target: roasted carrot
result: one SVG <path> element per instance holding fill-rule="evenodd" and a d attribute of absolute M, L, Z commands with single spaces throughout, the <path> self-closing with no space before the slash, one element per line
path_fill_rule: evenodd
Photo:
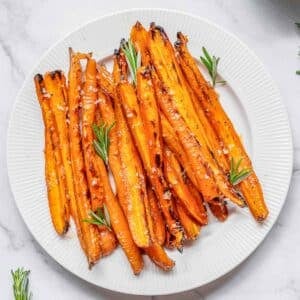
<path fill-rule="evenodd" d="M 96 165 L 101 158 L 97 155 L 94 149 L 93 144 L 94 139 L 93 128 L 94 121 L 95 115 L 96 101 L 98 98 L 97 81 L 96 74 L 97 76 L 96 62 L 93 58 L 88 58 L 85 73 L 85 81 L 83 85 L 83 93 L 81 97 L 82 101 L 82 145 L 83 151 L 86 170 L 87 179 L 89 187 L 91 198 L 91 202 L 92 210 L 95 211 L 103 206 L 104 196 L 103 186 L 100 180 L 100 174 L 98 174 Z"/>
<path fill-rule="evenodd" d="M 158 106 L 156 100 L 154 86 L 153 88 L 151 77 L 151 73 L 149 69 L 145 67 L 141 67 L 137 72 L 137 94 L 139 101 L 141 119 L 144 125 L 145 132 L 147 133 L 147 137 L 151 163 L 154 163 L 156 168 L 161 169 L 162 165 L 162 139 L 161 124 Z"/>
<path fill-rule="evenodd" d="M 171 259 L 168 256 L 163 247 L 158 244 L 154 243 L 149 246 L 149 247 L 144 249 L 146 253 L 153 262 L 159 267 L 165 271 L 169 271 L 175 266 L 175 262 Z"/>
<path fill-rule="evenodd" d="M 152 241 L 162 246 L 164 244 L 165 240 L 165 223 L 158 205 L 158 201 L 154 192 L 151 187 L 148 187 L 147 192 L 147 202 L 145 202 L 145 204 L 147 219 L 148 226 L 151 238 Z"/>
<path fill-rule="evenodd" d="M 147 145 L 147 133 L 144 127 L 135 91 L 132 86 L 127 82 L 121 82 L 117 88 L 119 97 L 120 97 L 128 123 L 136 145 L 142 160 L 145 169 L 159 201 L 161 209 L 167 224 L 167 228 L 174 237 L 173 241 L 175 247 L 180 248 L 182 247 L 182 241 L 183 235 L 179 223 L 177 222 L 175 214 L 173 213 L 171 193 L 169 191 L 162 174 L 161 169 L 156 166 L 155 161 L 151 161 L 151 157 L 149 149 Z"/>
<path fill-rule="evenodd" d="M 122 168 L 118 148 L 118 131 L 117 126 L 114 126 L 110 132 L 109 136 L 110 140 L 109 155 L 108 154 L 109 164 L 111 169 L 116 183 L 118 196 L 120 203 L 120 205 L 115 196 L 114 196 L 110 187 L 104 164 L 102 162 L 102 170 L 101 174 L 105 175 L 104 179 L 102 179 L 104 183 L 107 206 L 110 216 L 112 226 L 123 249 L 130 263 L 135 274 L 139 274 L 143 267 L 143 261 L 139 250 L 135 244 L 129 228 L 128 223 L 124 214 L 127 210 L 127 202 L 125 186 L 123 183 Z M 101 80 L 99 78 L 100 90 L 98 91 L 99 107 L 100 114 L 103 122 L 107 124 L 112 124 L 116 121 L 115 114 L 110 98 L 102 92 Z M 112 94 L 115 98 L 115 93 L 113 89 L 111 89 Z M 97 71 L 100 73 L 101 69 Z"/>
<path fill-rule="evenodd" d="M 188 240 L 194 240 L 199 236 L 201 228 L 202 227 L 193 220 L 179 201 L 177 201 L 176 204 L 177 212 L 179 216 L 180 221 L 183 226 L 185 235 L 185 238 Z"/>
<path fill-rule="evenodd" d="M 124 117 L 120 103 L 115 103 L 116 126 L 118 130 L 118 145 L 121 164 L 122 168 L 123 184 L 125 188 L 127 197 L 127 205 L 126 214 L 134 240 L 139 247 L 146 247 L 150 245 L 149 231 L 148 231 L 146 218 L 144 200 L 147 197 L 145 181 L 142 165 L 135 147 Z"/>
<path fill-rule="evenodd" d="M 186 125 L 182 117 L 178 113 L 176 109 L 170 100 L 171 100 L 168 94 L 163 89 L 160 81 L 155 81 L 154 84 L 157 92 L 157 96 L 159 104 L 162 110 L 167 117 L 171 125 L 174 129 L 180 141 L 185 154 L 188 156 L 189 164 L 194 173 L 194 177 L 196 180 L 197 187 L 201 192 L 203 196 L 206 201 L 211 201 L 215 198 L 219 198 L 221 195 L 211 175 L 210 170 L 207 166 L 202 154 L 199 149 L 199 144 L 193 134 Z"/>
<path fill-rule="evenodd" d="M 57 133 L 54 122 L 53 116 L 49 104 L 49 95 L 46 91 L 42 75 L 37 74 L 34 78 L 37 96 L 42 112 L 44 122 L 45 132 L 45 170 L 46 182 L 48 194 L 48 198 L 50 213 L 53 225 L 56 231 L 59 235 L 63 235 L 68 230 L 69 224 L 69 214 L 68 201 L 66 193 L 66 184 L 59 144 Z"/>
<path fill-rule="evenodd" d="M 62 163 L 65 174 L 66 183 L 67 189 L 67 194 L 70 205 L 70 211 L 76 225 L 77 232 L 82 248 L 85 249 L 86 247 L 84 242 L 82 236 L 79 217 L 77 209 L 74 187 L 74 183 L 72 167 L 70 163 L 71 158 L 70 155 L 70 151 L 68 130 L 67 107 L 65 101 L 64 95 L 58 83 L 57 84 L 56 76 L 62 76 L 61 71 L 56 71 L 45 74 L 44 79 L 45 86 L 50 96 L 49 102 L 51 110 L 52 110 L 54 119 L 54 125 L 57 131 L 59 147 L 61 153 Z"/>
<path fill-rule="evenodd" d="M 135 25 L 131 28 L 130 38 L 135 47 L 138 52 L 140 52 L 142 65 L 142 66 L 149 67 L 151 62 L 149 52 L 147 46 L 148 34 L 147 30 L 143 27 L 141 23 L 137 21 Z"/>
<path fill-rule="evenodd" d="M 104 199 L 104 187 L 101 178 L 100 170 L 98 166 L 101 162 L 101 158 L 97 155 L 93 146 L 94 136 L 92 128 L 94 123 L 95 115 L 96 103 L 98 96 L 96 60 L 89 58 L 87 62 L 85 74 L 85 81 L 83 86 L 82 105 L 82 141 L 86 172 L 91 198 L 91 206 L 93 211 L 103 207 Z M 112 252 L 116 246 L 116 241 L 114 233 L 104 226 L 101 231 L 101 235 L 100 242 L 103 255 L 106 255 Z"/>
<path fill-rule="evenodd" d="M 100 243 L 100 238 L 98 226 L 82 221 L 89 218 L 90 211 L 92 210 L 91 199 L 89 196 L 89 191 L 84 160 L 82 143 L 80 129 L 79 109 L 82 104 L 81 102 L 80 93 L 82 73 L 80 62 L 81 59 L 90 59 L 89 55 L 78 53 L 74 53 L 70 48 L 70 65 L 68 77 L 68 96 L 70 121 L 69 132 L 71 155 L 71 159 L 74 177 L 74 182 L 77 199 L 77 207 L 80 219 L 83 237 L 85 241 L 88 260 L 91 266 L 102 256 L 102 251 Z"/>
<path fill-rule="evenodd" d="M 230 161 L 232 158 L 238 160 L 242 159 L 240 167 L 243 169 L 248 169 L 252 170 L 250 176 L 243 180 L 239 185 L 251 212 L 257 221 L 262 221 L 268 216 L 268 209 L 264 200 L 262 189 L 249 158 L 231 121 L 223 109 L 216 92 L 207 82 L 201 73 L 195 61 L 187 48 L 187 38 L 180 33 L 178 34 L 177 49 L 179 56 L 179 62 L 190 86 L 197 98 L 210 123 L 220 140 L 224 144 L 223 152 L 228 153 L 227 157 L 228 159 L 226 172 L 229 173 Z"/>
<path fill-rule="evenodd" d="M 183 120 L 195 136 L 195 139 L 198 144 L 198 150 L 210 171 L 211 175 L 214 179 L 221 193 L 232 201 L 240 206 L 244 206 L 244 202 L 239 195 L 234 189 L 220 167 L 217 164 L 209 149 L 205 138 L 206 132 L 196 113 L 189 93 L 186 84 L 184 77 L 176 60 L 174 50 L 166 34 L 162 28 L 154 25 L 152 25 L 150 30 L 149 39 L 149 50 L 152 62 L 154 64 L 157 74 L 162 81 L 165 89 L 169 96 L 173 104 L 176 113 L 181 116 Z"/>
<path fill-rule="evenodd" d="M 200 225 L 206 225 L 208 222 L 206 211 L 203 209 L 202 204 L 191 192 L 190 194 L 189 188 L 183 178 L 182 175 L 183 170 L 180 165 L 175 156 L 169 149 L 165 148 L 164 151 L 164 165 L 165 175 L 169 183 L 171 188 L 174 192 L 182 205 L 193 219 Z"/>

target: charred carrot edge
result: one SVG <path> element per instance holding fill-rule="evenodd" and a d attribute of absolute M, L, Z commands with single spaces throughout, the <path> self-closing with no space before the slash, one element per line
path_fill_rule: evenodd
<path fill-rule="evenodd" d="M 181 203 L 189 214 L 198 224 L 202 225 L 206 225 L 208 222 L 206 211 L 200 208 L 199 199 L 195 198 L 193 194 L 189 192 L 189 188 L 182 177 L 182 171 L 181 167 L 175 156 L 169 149 L 165 148 L 164 151 L 164 167 L 166 176 L 172 189 Z"/>
<path fill-rule="evenodd" d="M 154 161 L 151 161 L 150 151 L 147 145 L 147 133 L 144 127 L 140 111 L 138 106 L 138 101 L 133 87 L 128 83 L 120 83 L 118 86 L 118 91 L 126 117 L 137 147 L 141 156 L 145 169 L 160 203 L 160 207 L 165 218 L 170 233 L 175 237 L 173 241 L 175 246 L 180 248 L 182 244 L 183 235 L 179 225 L 175 218 L 175 214 L 172 215 L 173 208 L 172 199 L 168 196 L 166 197 L 167 186 L 164 179 L 160 168 L 157 168 Z"/>
<path fill-rule="evenodd" d="M 82 145 L 85 164 L 86 174 L 90 192 L 91 198 L 91 202 L 92 210 L 95 211 L 103 206 L 104 197 L 104 193 L 102 184 L 100 181 L 100 174 L 98 174 L 96 165 L 98 160 L 101 159 L 96 153 L 93 147 L 93 142 L 94 138 L 93 131 L 92 127 L 94 123 L 96 104 L 98 96 L 97 85 L 97 81 L 96 74 L 97 76 L 96 62 L 94 59 L 88 58 L 85 73 L 85 81 L 83 87 L 83 95 L 81 96 L 82 106 Z"/>
<path fill-rule="evenodd" d="M 160 245 L 164 245 L 165 239 L 165 223 L 158 205 L 158 201 L 154 192 L 151 187 L 147 187 L 147 196 L 148 203 L 145 202 L 145 205 L 149 230 L 152 241 Z"/>
<path fill-rule="evenodd" d="M 168 256 L 163 247 L 158 244 L 154 243 L 149 246 L 149 247 L 144 249 L 146 253 L 153 262 L 164 271 L 168 271 L 172 270 L 175 265 L 175 262 L 171 259 Z"/>
<path fill-rule="evenodd" d="M 110 143 L 108 157 L 108 162 L 116 184 L 118 199 L 122 208 L 125 213 L 127 209 L 127 192 L 123 181 L 123 177 L 122 173 L 123 173 L 121 162 L 119 154 L 118 141 L 118 131 L 117 126 L 113 126 L 109 134 Z M 99 89 L 98 94 L 99 103 L 98 106 L 100 114 L 100 122 L 103 122 L 108 125 L 117 123 L 116 122 L 114 109 L 112 105 L 111 99 L 100 90 Z"/>
<path fill-rule="evenodd" d="M 255 219 L 260 222 L 266 219 L 268 215 L 268 209 L 264 200 L 262 189 L 259 181 L 254 171 L 250 160 L 231 121 L 223 109 L 216 92 L 206 81 L 200 71 L 196 63 L 187 48 L 187 38 L 179 33 L 178 36 L 177 47 L 180 58 L 180 62 L 183 71 L 189 83 L 191 88 L 195 94 L 212 127 L 213 127 L 223 145 L 226 152 L 228 161 L 226 171 L 229 172 L 230 159 L 233 158 L 242 159 L 241 168 L 251 169 L 252 171 L 251 175 L 239 184 L 250 210 Z"/>
<path fill-rule="evenodd" d="M 77 200 L 74 209 L 77 209 L 78 214 L 77 225 L 81 230 L 83 240 L 86 247 L 85 250 L 90 267 L 96 263 L 102 255 L 102 252 L 100 244 L 100 234 L 99 236 L 98 226 L 82 221 L 89 218 L 89 214 L 91 210 L 91 200 L 89 196 L 89 191 L 86 176 L 82 145 L 81 140 L 79 112 L 79 108 L 81 104 L 80 92 L 82 72 L 80 62 L 81 59 L 88 59 L 90 56 L 79 53 L 74 53 L 70 48 L 70 65 L 68 77 L 68 88 L 69 116 L 70 120 L 69 129 L 70 149 L 71 155 L 71 163 L 73 171 L 75 191 Z M 62 81 L 61 84 L 65 85 Z"/>
<path fill-rule="evenodd" d="M 66 185 L 61 156 L 59 148 L 57 133 L 55 129 L 53 116 L 49 104 L 49 95 L 46 91 L 42 75 L 37 74 L 34 78 L 37 96 L 42 112 L 45 130 L 45 172 L 48 195 L 48 198 L 50 213 L 53 225 L 56 231 L 60 235 L 65 234 L 69 226 L 69 213 L 68 202 L 66 192 Z"/>
<path fill-rule="evenodd" d="M 149 40 L 149 46 L 151 58 L 157 72 L 165 87 L 168 91 L 177 111 L 182 117 L 184 121 L 190 129 L 195 135 L 197 140 L 201 145 L 200 149 L 203 157 L 218 187 L 222 194 L 236 204 L 243 207 L 244 203 L 240 196 L 231 184 L 221 168 L 220 169 L 208 148 L 205 137 L 206 133 L 205 129 L 201 123 L 194 109 L 193 104 L 182 73 L 176 60 L 174 50 L 166 34 L 162 28 L 152 25 L 150 29 Z"/>

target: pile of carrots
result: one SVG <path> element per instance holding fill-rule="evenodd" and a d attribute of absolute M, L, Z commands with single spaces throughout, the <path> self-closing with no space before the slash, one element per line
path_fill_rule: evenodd
<path fill-rule="evenodd" d="M 179 32 L 174 48 L 163 29 L 152 22 L 148 31 L 138 22 L 131 29 L 130 40 L 141 61 L 134 78 L 128 77 L 129 62 L 123 47 L 114 52 L 112 73 L 93 59 L 91 54 L 75 53 L 70 48 L 70 66 L 67 81 L 62 71 L 47 72 L 43 76 L 39 74 L 34 77 L 37 95 L 42 111 L 45 128 L 45 172 L 51 218 L 56 232 L 62 236 L 68 231 L 70 215 L 74 221 L 81 246 L 86 255 L 90 268 L 102 257 L 108 255 L 120 244 L 135 274 L 139 274 L 144 266 L 142 254 L 146 254 L 157 265 L 164 270 L 172 270 L 175 262 L 167 256 L 164 247 L 182 250 L 185 240 L 194 240 L 199 236 L 201 227 L 208 224 L 207 208 L 220 222 L 228 218 L 227 199 L 243 208 L 246 204 L 256 220 L 262 222 L 268 214 L 261 187 L 250 160 L 230 120 L 221 106 L 216 91 L 204 78 L 187 47 L 187 38 Z M 238 168 L 246 168 L 252 172 L 235 186 L 230 182 L 229 175 L 233 160 L 239 161 Z M 93 222 L 91 212 L 95 216 L 99 210 L 104 223 Z"/>

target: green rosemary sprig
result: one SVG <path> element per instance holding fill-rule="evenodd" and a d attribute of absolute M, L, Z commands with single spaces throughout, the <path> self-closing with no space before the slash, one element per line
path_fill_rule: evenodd
<path fill-rule="evenodd" d="M 94 148 L 98 155 L 102 158 L 106 165 L 108 164 L 108 153 L 110 142 L 109 138 L 109 134 L 111 130 L 115 124 L 115 122 L 110 125 L 109 126 L 104 123 L 102 123 L 99 125 L 93 124 L 93 130 L 96 138 L 93 142 Z"/>
<path fill-rule="evenodd" d="M 231 158 L 230 163 L 230 167 L 229 180 L 232 185 L 236 185 L 238 184 L 245 179 L 250 175 L 252 171 L 249 169 L 244 169 L 240 170 L 240 165 L 242 161 L 242 158 L 238 160 L 237 164 L 233 158 Z"/>
<path fill-rule="evenodd" d="M 122 42 L 121 47 L 122 51 L 124 52 L 129 69 L 134 85 L 136 85 L 136 78 L 137 70 L 141 65 L 141 57 L 140 52 L 137 52 L 134 47 L 133 42 L 132 44 L 131 40 L 126 41 Z"/>
<path fill-rule="evenodd" d="M 28 277 L 30 272 L 29 270 L 24 270 L 24 268 L 19 268 L 15 271 L 11 270 L 11 272 L 13 280 L 13 291 L 15 300 L 28 300 L 32 299 L 32 294 L 29 290 L 29 281 Z"/>
<path fill-rule="evenodd" d="M 105 208 L 102 209 L 100 208 L 99 207 L 96 213 L 92 211 L 89 212 L 89 219 L 84 219 L 83 222 L 86 222 L 92 224 L 101 226 L 105 226 L 110 229 L 111 229 L 110 224 L 108 220 L 108 218 L 105 214 Z"/>
<path fill-rule="evenodd" d="M 208 71 L 212 81 L 212 86 L 214 87 L 217 83 L 224 84 L 227 82 L 223 80 L 217 81 L 218 72 L 217 71 L 220 58 L 213 55 L 212 57 L 208 52 L 205 47 L 202 47 L 203 55 L 205 56 L 200 56 L 200 59 L 203 64 L 204 64 Z"/>

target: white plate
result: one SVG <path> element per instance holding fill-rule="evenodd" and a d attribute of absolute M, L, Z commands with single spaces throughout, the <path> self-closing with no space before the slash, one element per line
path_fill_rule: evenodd
<path fill-rule="evenodd" d="M 195 288 L 210 282 L 229 272 L 247 258 L 263 240 L 273 225 L 284 203 L 290 181 L 292 166 L 292 143 L 288 119 L 277 88 L 257 57 L 242 43 L 237 38 L 211 23 L 195 16 L 173 11 L 150 9 L 136 9 L 102 17 L 78 29 L 52 47 L 45 55 L 27 78 L 17 98 L 11 118 L 8 134 L 8 167 L 11 186 L 18 207 L 29 230 L 49 255 L 68 270 L 89 282 L 111 290 L 133 294 L 152 295 L 175 293 Z M 231 209 L 229 220 L 222 224 L 214 222 L 203 229 L 200 238 L 190 246 L 185 248 L 183 254 L 173 251 L 169 253 L 176 261 L 175 270 L 165 274 L 147 260 L 144 271 L 137 277 L 133 275 L 123 252 L 120 248 L 110 256 L 100 261 L 92 270 L 88 270 L 86 259 L 81 250 L 73 226 L 66 238 L 60 238 L 54 233 L 49 214 L 45 187 L 43 149 L 44 133 L 40 110 L 35 94 L 33 83 L 34 74 L 56 69 L 68 70 L 68 47 L 72 46 L 76 50 L 93 52 L 96 58 L 107 57 L 118 45 L 121 37 L 128 37 L 129 31 L 137 19 L 147 26 L 152 20 L 164 27 L 173 42 L 177 31 L 181 31 L 189 36 L 189 47 L 194 57 L 199 57 L 203 44 L 212 53 L 221 57 L 219 72 L 228 83 L 226 87 L 218 87 L 222 102 L 241 135 L 254 163 L 255 169 L 262 183 L 267 204 L 270 210 L 270 216 L 264 224 L 260 225 L 255 222 L 247 210 Z"/>

